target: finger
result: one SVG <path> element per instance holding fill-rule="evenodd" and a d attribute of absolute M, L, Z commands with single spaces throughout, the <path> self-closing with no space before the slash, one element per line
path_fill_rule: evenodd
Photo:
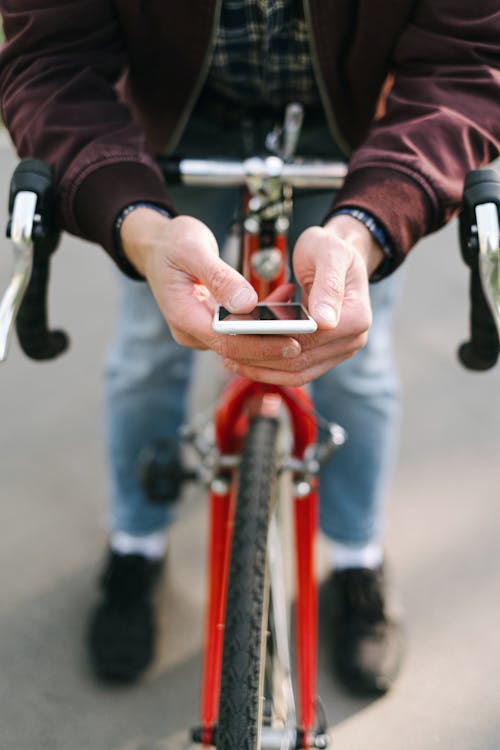
<path fill-rule="evenodd" d="M 252 359 L 246 356 L 236 356 L 231 358 L 235 363 L 245 367 L 264 367 L 275 370 L 287 370 L 291 372 L 298 372 L 302 370 L 306 370 L 323 362 L 329 362 L 337 359 L 340 357 L 350 357 L 366 345 L 367 337 L 366 332 L 358 336 L 345 338 L 330 341 L 322 346 L 318 346 L 313 349 L 307 350 L 303 349 L 301 353 L 296 356 L 291 357 L 286 361 L 282 358 L 264 361 Z"/>
<path fill-rule="evenodd" d="M 349 341 L 355 341 L 360 337 L 366 339 L 371 323 L 371 309 L 369 305 L 353 305 L 345 299 L 340 320 L 336 328 L 327 330 L 325 329 L 319 330 L 312 334 L 298 334 L 296 338 L 303 352 L 311 351 L 330 344 L 338 343 L 341 347 L 345 345 L 349 345 Z"/>
<path fill-rule="evenodd" d="M 310 227 L 301 234 L 296 244 L 293 258 L 296 277 L 301 287 L 303 300 L 307 306 L 311 315 L 317 322 L 320 329 L 335 330 L 341 318 L 347 299 L 360 304 L 360 315 L 364 315 L 364 307 L 369 306 L 368 277 L 366 266 L 361 256 L 348 241 L 339 236 L 335 236 L 321 227 Z"/>
<path fill-rule="evenodd" d="M 292 337 L 273 335 L 233 335 L 217 334 L 209 342 L 210 347 L 224 358 L 239 362 L 243 358 L 247 361 L 261 365 L 268 362 L 278 361 L 282 363 L 292 359 L 300 354 L 301 350 L 300 344 Z"/>
<path fill-rule="evenodd" d="M 182 240 L 173 249 L 170 256 L 170 263 L 179 270 L 183 271 L 193 279 L 198 278 L 213 297 L 215 301 L 234 313 L 241 313 L 250 312 L 257 303 L 257 294 L 251 285 L 241 274 L 220 258 L 215 237 L 201 222 L 194 223 L 192 219 L 189 223 L 184 222 Z"/>
<path fill-rule="evenodd" d="M 308 292 L 308 306 L 310 314 L 316 321 L 320 329 L 335 329 L 340 319 L 344 300 L 347 269 L 344 256 L 339 255 L 334 264 L 332 254 L 329 250 L 318 254 L 313 282 Z"/>
<path fill-rule="evenodd" d="M 321 227 L 309 227 L 300 235 L 294 250 L 293 259 L 295 275 L 301 287 L 303 299 L 307 304 L 310 315 L 316 320 L 320 329 L 334 329 L 338 323 L 343 301 L 348 260 L 351 254 L 347 252 L 341 240 L 333 242 L 331 236 Z"/>
<path fill-rule="evenodd" d="M 269 384 L 296 387 L 303 386 L 319 377 L 352 355 L 346 354 L 331 359 L 327 362 L 322 362 L 308 368 L 299 372 L 292 372 L 288 370 L 276 370 L 265 367 L 256 367 L 241 365 L 233 361 L 225 360 L 224 364 L 231 372 L 248 378 L 255 381 Z"/>

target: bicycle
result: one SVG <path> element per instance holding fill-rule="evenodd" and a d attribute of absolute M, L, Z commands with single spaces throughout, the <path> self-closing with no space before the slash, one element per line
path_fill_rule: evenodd
<path fill-rule="evenodd" d="M 309 397 L 301 390 L 263 386 L 238 378 L 229 383 L 221 398 L 215 417 L 216 446 L 207 441 L 204 429 L 186 428 L 184 436 L 201 457 L 201 477 L 210 488 L 211 520 L 210 573 L 201 708 L 201 725 L 192 731 L 193 740 L 222 747 L 269 748 L 327 747 L 326 721 L 315 695 L 316 599 L 313 564 L 317 506 L 317 476 L 319 460 L 342 444 L 345 436 L 340 426 L 323 424 L 314 413 Z M 50 219 L 50 174 L 44 165 L 36 165 L 37 188 L 30 188 L 34 164 L 23 164 L 16 173 L 11 192 L 11 234 L 15 245 L 18 264 L 14 286 L 0 307 L 0 340 L 5 341 L 15 319 L 22 348 L 34 358 L 45 358 L 61 354 L 68 342 L 62 332 L 48 332 L 45 299 L 49 260 L 57 242 L 57 231 Z M 257 200 L 245 203 L 257 220 L 263 208 L 271 214 L 277 203 L 290 207 L 293 187 L 339 187 L 346 166 L 294 162 L 286 158 L 244 162 L 159 161 L 170 179 L 177 170 L 186 184 L 240 185 L 250 183 Z M 296 530 L 300 528 L 299 560 L 297 580 L 297 661 L 299 706 L 296 712 L 286 617 L 288 605 L 283 583 L 275 490 L 285 473 L 291 473 L 295 491 Z M 279 271 L 272 284 L 285 279 L 286 223 L 282 221 L 274 243 L 263 255 L 259 240 L 261 231 L 251 231 L 253 223 L 241 220 L 244 267 L 250 272 L 262 298 L 270 291 L 269 273 Z M 289 413 L 296 442 L 292 448 L 279 440 L 283 404 Z M 327 442 L 318 447 L 318 427 L 327 431 Z M 285 191 L 282 200 L 268 201 L 278 186 Z M 234 643 L 248 643 L 236 658 Z M 484 220 L 480 215 L 476 222 L 481 237 Z M 232 554 L 230 550 L 229 528 L 233 523 Z M 35 256 L 29 285 L 31 256 Z"/>

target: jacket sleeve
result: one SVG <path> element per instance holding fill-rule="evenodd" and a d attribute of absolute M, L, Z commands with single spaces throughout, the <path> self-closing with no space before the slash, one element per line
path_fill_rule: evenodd
<path fill-rule="evenodd" d="M 497 156 L 500 148 L 500 8 L 497 0 L 421 0 L 415 4 L 414 14 L 403 30 L 393 51 L 392 64 L 394 79 L 383 116 L 375 121 L 366 139 L 353 153 L 348 177 L 335 206 L 355 205 L 373 214 L 381 223 L 390 237 L 395 251 L 395 266 L 402 261 L 409 249 L 424 235 L 438 229 L 456 213 L 460 205 L 464 177 L 469 170 L 485 165 Z"/>
<path fill-rule="evenodd" d="M 120 263 L 113 242 L 113 221 L 125 206 L 136 201 L 150 201 L 173 211 L 166 198 L 162 177 L 154 161 L 145 149 L 144 135 L 116 94 L 115 85 L 126 69 L 126 50 L 111 0 L 0 0 L 0 6 L 6 41 L 0 53 L 0 99 L 2 116 L 20 156 L 44 159 L 54 168 L 59 218 L 62 228 L 100 244 Z"/>

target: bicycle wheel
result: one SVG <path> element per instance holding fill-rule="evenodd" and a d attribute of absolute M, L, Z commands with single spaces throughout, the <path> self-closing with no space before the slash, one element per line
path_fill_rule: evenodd
<path fill-rule="evenodd" d="M 276 523 L 270 521 L 274 511 L 277 482 L 277 453 L 278 425 L 276 420 L 258 416 L 251 423 L 246 438 L 240 466 L 228 584 L 217 742 L 217 750 L 259 750 L 263 731 L 269 733 L 279 722 L 282 739 L 289 726 L 289 709 L 282 706 L 294 699 L 291 684 L 287 636 L 283 633 L 285 598 L 282 588 L 283 576 L 280 566 Z M 280 739 L 280 746 L 286 747 Z"/>

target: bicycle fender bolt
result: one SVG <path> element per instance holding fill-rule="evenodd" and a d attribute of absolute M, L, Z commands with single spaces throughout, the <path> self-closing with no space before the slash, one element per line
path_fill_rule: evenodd
<path fill-rule="evenodd" d="M 229 482 L 227 479 L 220 477 L 215 477 L 210 484 L 210 488 L 213 493 L 219 495 L 224 495 L 228 493 L 229 489 Z"/>
<path fill-rule="evenodd" d="M 324 750 L 328 747 L 329 743 L 329 739 L 328 735 L 324 734 L 318 734 L 315 738 L 314 742 L 314 746 L 319 750 Z"/>
<path fill-rule="evenodd" d="M 299 480 L 294 485 L 294 492 L 295 496 L 299 498 L 303 498 L 307 496 L 311 491 L 311 486 L 309 482 L 305 480 Z"/>
<path fill-rule="evenodd" d="M 259 234 L 260 225 L 259 220 L 253 217 L 249 217 L 245 219 L 244 225 L 245 231 L 251 234 Z M 250 206 L 251 210 L 255 210 L 259 210 L 260 206 L 260 200 L 259 205 L 255 204 L 255 208 L 254 209 Z"/>

